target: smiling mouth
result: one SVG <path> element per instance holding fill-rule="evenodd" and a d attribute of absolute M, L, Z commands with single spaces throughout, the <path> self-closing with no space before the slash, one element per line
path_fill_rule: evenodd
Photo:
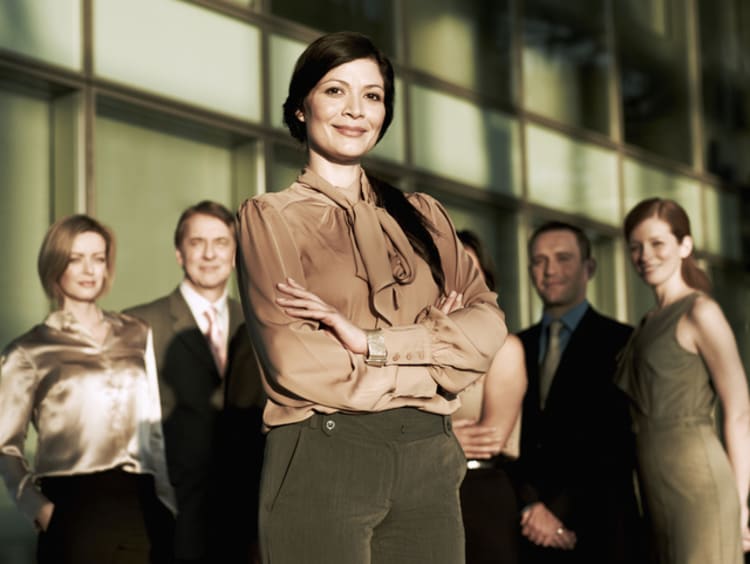
<path fill-rule="evenodd" d="M 357 137 L 363 135 L 366 131 L 366 129 L 357 127 L 339 126 L 333 126 L 337 131 L 343 135 L 351 137 Z"/>

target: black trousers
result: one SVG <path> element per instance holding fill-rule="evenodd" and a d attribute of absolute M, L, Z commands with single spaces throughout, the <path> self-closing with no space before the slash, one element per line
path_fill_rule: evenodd
<path fill-rule="evenodd" d="M 466 541 L 466 564 L 518 564 L 520 560 L 520 516 L 515 491 L 509 476 L 503 467 L 504 461 L 500 456 L 494 460 L 495 468 L 476 469 L 468 470 L 460 490 L 461 502 Z"/>
<path fill-rule="evenodd" d="M 38 564 L 142 564 L 171 563 L 172 517 L 169 511 L 156 497 L 153 479 L 150 475 L 132 474 L 119 469 L 96 473 L 61 477 L 48 477 L 41 480 L 41 490 L 55 505 L 47 531 L 39 534 L 37 548 Z"/>

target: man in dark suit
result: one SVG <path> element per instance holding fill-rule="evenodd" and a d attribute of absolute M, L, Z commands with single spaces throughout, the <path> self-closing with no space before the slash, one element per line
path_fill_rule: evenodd
<path fill-rule="evenodd" d="M 174 527 L 174 559 L 179 563 L 252 562 L 253 543 L 257 538 L 257 497 L 263 444 L 261 431 L 262 388 L 256 360 L 244 324 L 241 304 L 227 296 L 227 285 L 234 267 L 236 243 L 233 214 L 216 202 L 203 201 L 185 210 L 179 219 L 174 238 L 177 260 L 184 272 L 183 281 L 173 292 L 150 303 L 130 308 L 127 312 L 148 322 L 152 328 L 162 402 L 163 427 L 168 470 L 177 495 L 178 513 Z"/>
<path fill-rule="evenodd" d="M 529 387 L 523 403 L 521 453 L 514 473 L 522 509 L 523 562 L 536 563 L 614 564 L 642 562 L 643 539 L 633 482 L 634 446 L 625 399 L 613 384 L 617 356 L 626 343 L 632 328 L 600 314 L 591 307 L 586 299 L 587 285 L 596 268 L 588 238 L 579 228 L 562 222 L 550 222 L 539 227 L 531 237 L 528 248 L 532 281 L 545 307 L 541 322 L 518 334 L 524 345 Z"/>

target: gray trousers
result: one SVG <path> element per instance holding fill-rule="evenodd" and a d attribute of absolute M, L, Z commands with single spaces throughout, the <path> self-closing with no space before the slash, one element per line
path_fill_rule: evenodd
<path fill-rule="evenodd" d="M 316 415 L 306 421 L 274 428 L 268 434 L 261 486 L 259 522 L 262 560 L 267 564 L 464 564 L 464 535 L 458 491 L 466 470 L 465 456 L 452 432 L 450 418 L 422 412 L 412 408 L 400 408 L 380 413 Z"/>

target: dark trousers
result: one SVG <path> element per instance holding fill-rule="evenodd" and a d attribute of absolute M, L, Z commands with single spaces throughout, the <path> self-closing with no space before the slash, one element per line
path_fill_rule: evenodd
<path fill-rule="evenodd" d="M 142 564 L 170 562 L 172 532 L 170 528 L 171 515 L 156 497 L 153 479 L 150 475 L 133 474 L 120 470 L 112 470 L 103 472 L 71 476 L 42 478 L 41 485 L 43 494 L 54 503 L 54 511 L 46 532 L 40 532 L 37 547 L 38 564 Z"/>
<path fill-rule="evenodd" d="M 520 516 L 515 491 L 506 470 L 503 468 L 504 460 L 499 457 L 493 461 L 495 468 L 469 469 L 461 487 L 461 503 L 466 539 L 466 564 L 518 564 L 520 560 Z"/>
<path fill-rule="evenodd" d="M 458 490 L 466 468 L 462 450 L 452 432 L 450 418 L 401 407 L 381 413 L 317 415 L 306 421 L 274 428 L 268 434 L 261 486 L 260 519 L 260 539 L 262 559 L 265 564 L 332 564 L 336 563 L 401 564 L 462 564 L 464 560 L 463 527 L 460 512 Z"/>

